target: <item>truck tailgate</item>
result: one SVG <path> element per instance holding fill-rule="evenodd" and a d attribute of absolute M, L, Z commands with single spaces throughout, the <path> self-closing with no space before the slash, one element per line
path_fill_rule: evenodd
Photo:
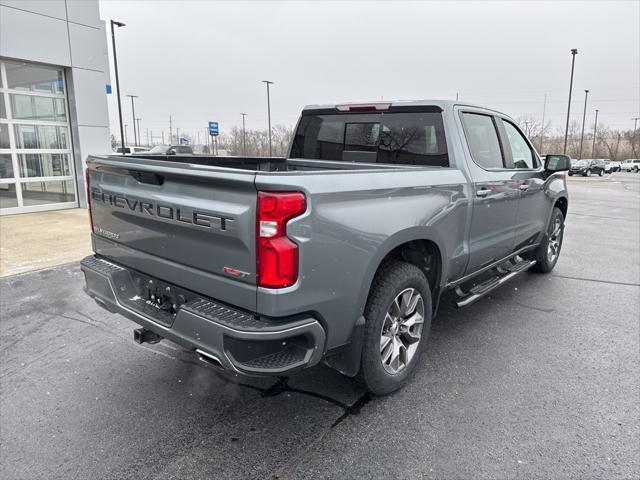
<path fill-rule="evenodd" d="M 255 311 L 256 292 L 255 225 L 256 192 L 253 172 L 234 170 L 184 163 L 134 158 L 89 157 L 87 170 L 93 223 L 93 242 L 96 253 L 123 265 L 161 279 L 171 279 L 183 287 L 204 295 Z"/>

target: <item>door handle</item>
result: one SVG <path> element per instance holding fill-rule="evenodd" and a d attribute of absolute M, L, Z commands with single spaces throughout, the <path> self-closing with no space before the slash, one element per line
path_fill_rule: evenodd
<path fill-rule="evenodd" d="M 519 187 L 519 188 L 521 191 L 525 191 L 528 190 L 529 186 L 528 184 L 521 184 Z"/>
<path fill-rule="evenodd" d="M 476 193 L 477 196 L 483 198 L 487 196 L 488 196 L 491 191 L 490 189 L 480 189 L 482 190 L 478 190 Z"/>

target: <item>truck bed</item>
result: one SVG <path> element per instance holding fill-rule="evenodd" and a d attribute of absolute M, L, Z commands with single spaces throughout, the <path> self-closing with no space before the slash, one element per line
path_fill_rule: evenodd
<path fill-rule="evenodd" d="M 228 157 L 201 155 L 174 155 L 170 156 L 137 154 L 124 157 L 126 159 L 136 158 L 162 162 L 164 164 L 178 163 L 216 167 L 230 168 L 255 172 L 279 172 L 298 171 L 357 170 L 378 169 L 411 168 L 406 166 L 393 165 L 358 162 L 294 159 L 282 157 Z M 113 155 L 107 158 L 116 160 L 124 158 L 119 155 Z"/>

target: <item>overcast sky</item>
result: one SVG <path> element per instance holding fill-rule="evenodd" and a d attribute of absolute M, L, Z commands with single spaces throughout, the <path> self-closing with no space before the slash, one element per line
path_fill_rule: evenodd
<path fill-rule="evenodd" d="M 222 131 L 241 124 L 240 112 L 247 112 L 247 128 L 267 128 L 265 80 L 271 80 L 272 124 L 294 125 L 301 108 L 307 104 L 370 100 L 456 98 L 492 106 L 516 117 L 527 115 L 542 117 L 543 99 L 547 93 L 547 116 L 556 127 L 564 124 L 571 61 L 570 48 L 577 48 L 572 119 L 581 121 L 585 89 L 590 89 L 586 124 L 593 126 L 594 109 L 600 109 L 599 120 L 615 128 L 633 128 L 632 117 L 640 116 L 640 1 L 550 2 L 406 2 L 394 1 L 317 2 L 127 1 L 100 0 L 101 15 L 104 20 L 115 19 L 128 24 L 116 32 L 122 94 L 139 94 L 136 107 L 143 134 L 148 127 L 156 136 L 169 129 L 169 114 L 181 132 L 204 131 L 209 120 L 218 120 Z M 117 132 L 117 105 L 115 95 L 109 97 L 112 132 Z M 130 102 L 124 102 L 124 115 L 131 135 Z"/>

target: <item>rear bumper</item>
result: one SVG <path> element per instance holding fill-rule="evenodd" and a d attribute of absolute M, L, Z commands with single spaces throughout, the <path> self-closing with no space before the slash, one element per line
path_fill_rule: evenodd
<path fill-rule="evenodd" d="M 316 364 L 322 359 L 325 343 L 325 331 L 318 321 L 310 316 L 282 319 L 264 318 L 189 292 L 184 304 L 178 306 L 174 314 L 153 306 L 139 294 L 140 287 L 134 271 L 96 256 L 90 256 L 81 261 L 81 266 L 86 282 L 85 292 L 109 311 L 120 314 L 147 329 L 188 349 L 197 350 L 201 358 L 216 359 L 215 363 L 225 370 L 247 375 L 270 376 L 287 373 Z M 184 293 L 179 287 L 170 286 Z"/>

